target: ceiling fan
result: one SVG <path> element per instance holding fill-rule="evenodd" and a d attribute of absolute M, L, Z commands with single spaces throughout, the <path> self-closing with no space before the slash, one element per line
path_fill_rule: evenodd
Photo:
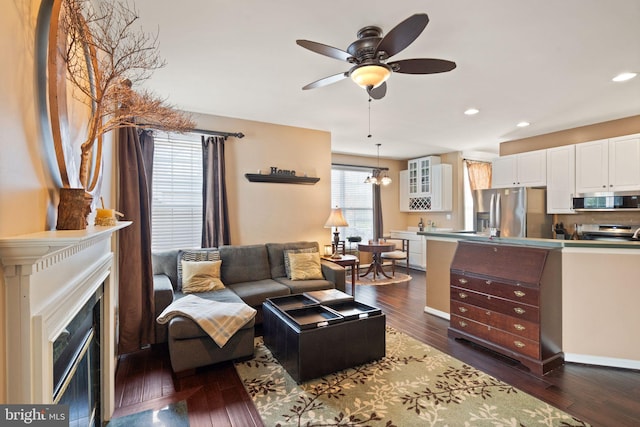
<path fill-rule="evenodd" d="M 325 86 L 349 77 L 356 83 L 365 89 L 371 98 L 380 99 L 384 97 L 387 89 L 386 82 L 392 72 L 408 74 L 431 74 L 451 71 L 456 67 L 456 63 L 448 60 L 426 58 L 408 59 L 391 62 L 385 62 L 391 57 L 408 47 L 422 32 L 429 21 L 427 14 L 421 13 L 411 16 L 400 23 L 383 37 L 381 28 L 374 26 L 368 26 L 359 30 L 357 34 L 358 39 L 349 45 L 346 51 L 320 43 L 307 40 L 295 40 L 298 45 L 317 53 L 354 64 L 350 70 L 320 79 L 306 85 L 301 89 L 306 90 Z"/>

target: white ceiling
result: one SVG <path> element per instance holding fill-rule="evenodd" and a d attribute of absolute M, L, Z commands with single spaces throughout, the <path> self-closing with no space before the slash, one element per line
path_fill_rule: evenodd
<path fill-rule="evenodd" d="M 329 131 L 332 135 L 332 152 L 373 156 L 379 142 L 381 157 L 404 159 L 430 154 L 468 150 L 497 152 L 499 142 L 640 114 L 640 76 L 625 83 L 613 83 L 610 78 L 623 71 L 640 72 L 640 0 L 547 0 L 525 1 L 503 0 L 404 0 L 400 1 L 362 0 L 341 1 L 263 0 L 134 0 L 144 30 L 159 33 L 160 54 L 168 64 L 155 72 L 146 85 L 178 108 L 189 111 Z M 422 57 L 455 60 L 458 68 L 448 73 L 429 75 L 392 74 L 385 99 L 371 102 L 371 138 L 369 138 L 368 98 L 365 91 L 347 79 L 326 87 L 304 91 L 300 88 L 312 81 L 348 70 L 351 65 L 307 50 L 295 44 L 295 39 L 307 39 L 346 50 L 360 28 L 373 24 L 382 28 L 385 34 L 404 19 L 417 12 L 427 13 L 431 22 L 414 43 L 391 59 L 396 60 Z M 481 110 L 474 117 L 462 114 L 469 106 Z M 524 120 L 532 124 L 520 129 L 515 124 Z M 243 129 L 219 129 L 236 132 Z"/>

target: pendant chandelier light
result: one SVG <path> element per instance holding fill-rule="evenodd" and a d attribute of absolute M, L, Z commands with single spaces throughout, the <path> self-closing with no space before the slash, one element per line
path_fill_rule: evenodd
<path fill-rule="evenodd" d="M 388 175 L 386 170 L 381 170 L 379 162 L 379 157 L 380 143 L 377 143 L 377 168 L 373 171 L 372 176 L 368 176 L 364 181 L 366 184 L 383 185 L 388 185 L 393 181 Z"/>

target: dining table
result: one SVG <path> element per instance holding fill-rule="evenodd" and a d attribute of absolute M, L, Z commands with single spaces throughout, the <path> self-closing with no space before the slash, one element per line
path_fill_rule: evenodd
<path fill-rule="evenodd" d="M 395 250 L 395 243 L 380 242 L 375 243 L 359 243 L 358 246 L 359 251 L 372 253 L 372 261 L 365 273 L 361 274 L 360 277 L 364 277 L 373 272 L 372 280 L 376 281 L 378 274 L 390 279 L 391 277 L 385 273 L 382 267 L 382 259 L 381 254 L 385 252 L 390 252 Z"/>

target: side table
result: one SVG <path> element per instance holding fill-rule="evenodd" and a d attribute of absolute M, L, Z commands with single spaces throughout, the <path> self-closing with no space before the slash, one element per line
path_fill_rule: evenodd
<path fill-rule="evenodd" d="M 341 258 L 322 257 L 323 260 L 329 261 L 337 264 L 343 267 L 351 266 L 351 271 L 352 295 L 355 299 L 356 287 L 356 277 L 359 272 L 359 258 L 353 255 L 342 255 Z"/>

